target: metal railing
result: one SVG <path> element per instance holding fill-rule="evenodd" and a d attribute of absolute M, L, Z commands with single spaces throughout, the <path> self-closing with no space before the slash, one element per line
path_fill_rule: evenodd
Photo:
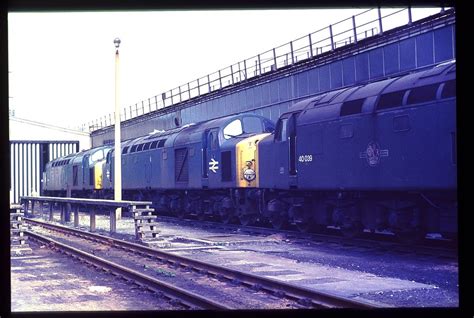
<path fill-rule="evenodd" d="M 70 221 L 70 211 L 74 211 L 74 226 L 79 227 L 79 207 L 89 207 L 90 225 L 90 231 L 94 232 L 96 228 L 96 209 L 100 211 L 108 211 L 110 214 L 110 224 L 109 229 L 110 233 L 116 233 L 116 208 L 125 208 L 133 211 L 139 208 L 143 208 L 148 209 L 152 205 L 152 201 L 136 201 L 114 200 L 80 198 L 60 197 L 32 196 L 21 196 L 20 200 L 26 214 L 30 214 L 34 215 L 35 211 L 35 203 L 38 203 L 41 216 L 43 213 L 43 204 L 49 204 L 49 221 L 53 221 L 54 204 L 59 205 L 60 211 L 60 220 L 62 224 Z M 28 210 L 31 201 L 31 214 Z"/>
<path fill-rule="evenodd" d="M 126 120 L 152 112 L 235 84 L 279 69 L 317 56 L 344 46 L 357 43 L 358 41 L 378 35 L 390 29 L 404 25 L 411 24 L 414 20 L 412 10 L 409 6 L 408 8 L 386 9 L 376 8 L 367 10 L 321 29 L 247 59 L 240 61 L 225 68 L 192 81 L 124 108 L 120 115 L 121 121 Z M 92 131 L 114 124 L 114 114 L 107 115 L 82 125 L 81 129 Z M 445 9 L 440 8 L 442 13 Z"/>

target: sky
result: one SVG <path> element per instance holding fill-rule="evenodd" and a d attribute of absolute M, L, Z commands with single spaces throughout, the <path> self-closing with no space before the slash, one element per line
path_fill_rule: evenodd
<path fill-rule="evenodd" d="M 368 8 L 326 9 L 183 11 L 109 12 L 29 12 L 8 13 L 9 101 L 17 117 L 68 128 L 73 128 L 114 112 L 115 102 L 115 48 L 113 42 L 116 37 L 121 38 L 120 53 L 120 101 L 121 109 L 164 92 L 290 41 L 367 10 Z M 414 9 L 413 20 L 439 12 L 439 8 L 433 9 Z"/>

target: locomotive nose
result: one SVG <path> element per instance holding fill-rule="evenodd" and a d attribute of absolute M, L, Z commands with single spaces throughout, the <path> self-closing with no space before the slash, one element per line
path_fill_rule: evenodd
<path fill-rule="evenodd" d="M 237 185 L 239 187 L 258 187 L 258 168 L 259 164 L 258 159 L 258 141 L 270 134 L 266 133 L 260 134 L 249 137 L 237 143 L 236 148 L 236 164 Z"/>

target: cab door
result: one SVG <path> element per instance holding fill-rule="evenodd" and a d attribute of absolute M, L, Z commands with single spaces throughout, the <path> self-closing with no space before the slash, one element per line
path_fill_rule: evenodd
<path fill-rule="evenodd" d="M 216 187 L 220 185 L 221 175 L 220 150 L 218 132 L 219 134 L 219 128 L 213 128 L 205 131 L 203 135 L 203 150 L 202 169 L 203 187 Z"/>
<path fill-rule="evenodd" d="M 297 137 L 296 130 L 296 118 L 298 113 L 284 114 L 279 120 L 277 124 L 275 136 L 275 144 L 276 154 L 275 158 L 276 164 L 275 168 L 278 176 L 276 185 L 283 188 L 294 187 L 297 185 L 297 177 L 296 152 L 296 141 Z"/>
<path fill-rule="evenodd" d="M 82 164 L 82 188 L 85 189 L 89 186 L 89 179 L 90 175 L 89 166 L 89 159 L 90 155 L 86 155 L 83 157 Z"/>

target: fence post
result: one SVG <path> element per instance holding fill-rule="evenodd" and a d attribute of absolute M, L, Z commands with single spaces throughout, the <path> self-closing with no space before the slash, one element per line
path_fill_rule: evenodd
<path fill-rule="evenodd" d="M 208 84 L 208 92 L 211 92 L 211 88 L 210 79 L 209 73 L 207 76 Z"/>
<path fill-rule="evenodd" d="M 199 97 L 200 95 L 200 88 L 199 77 L 197 80 L 198 95 Z"/>
<path fill-rule="evenodd" d="M 65 223 L 66 208 L 66 204 L 61 202 L 60 205 L 60 223 L 63 224 Z"/>
<path fill-rule="evenodd" d="M 181 86 L 178 87 L 179 92 L 180 102 L 182 101 L 181 90 Z"/>
<path fill-rule="evenodd" d="M 296 63 L 295 62 L 294 56 L 293 45 L 293 41 L 290 41 L 290 48 L 291 52 L 292 64 Z"/>
<path fill-rule="evenodd" d="M 244 79 L 247 79 L 247 73 L 246 60 L 242 61 L 244 62 Z"/>
<path fill-rule="evenodd" d="M 50 202 L 49 203 L 49 221 L 53 221 L 53 207 L 54 203 Z"/>
<path fill-rule="evenodd" d="M 355 16 L 352 16 L 353 27 L 354 39 L 354 43 L 357 44 L 357 34 L 356 27 Z"/>
<path fill-rule="evenodd" d="M 274 64 L 274 68 L 276 71 L 277 67 L 277 61 L 275 48 L 273 48 L 273 52 Z"/>
<path fill-rule="evenodd" d="M 239 79 L 239 83 L 241 80 L 241 75 L 240 62 L 238 62 L 238 69 Z"/>
<path fill-rule="evenodd" d="M 334 42 L 332 29 L 332 25 L 329 25 L 330 38 L 331 42 L 331 50 L 334 50 Z"/>
<path fill-rule="evenodd" d="M 92 206 L 91 205 L 90 212 L 90 232 L 95 232 L 96 228 L 96 222 L 95 213 L 95 209 L 98 207 Z"/>
<path fill-rule="evenodd" d="M 231 72 L 232 84 L 234 84 L 234 76 L 233 67 L 231 64 L 230 69 L 231 67 Z"/>
<path fill-rule="evenodd" d="M 381 13 L 381 9 L 382 8 L 378 7 L 378 12 L 379 26 L 380 30 L 379 34 L 383 34 L 382 19 Z"/>
<path fill-rule="evenodd" d="M 187 85 L 188 89 L 188 97 L 190 100 L 191 96 L 191 93 L 190 84 L 188 81 Z"/>
<path fill-rule="evenodd" d="M 311 34 L 308 35 L 309 41 L 310 55 L 311 59 L 313 56 L 312 41 Z"/>
<path fill-rule="evenodd" d="M 219 79 L 220 87 L 221 89 L 222 87 L 222 81 L 221 74 L 221 70 L 218 70 Z"/>
<path fill-rule="evenodd" d="M 110 228 L 109 232 L 111 233 L 115 233 L 116 231 L 116 209 L 112 207 L 110 210 Z"/>
<path fill-rule="evenodd" d="M 261 69 L 261 61 L 260 54 L 258 54 L 258 63 L 259 75 L 261 75 L 262 74 Z"/>
<path fill-rule="evenodd" d="M 412 23 L 412 17 L 411 6 L 408 6 L 408 25 L 411 25 Z"/>
<path fill-rule="evenodd" d="M 65 222 L 70 222 L 70 221 L 71 204 L 67 203 L 65 206 Z M 72 193 L 71 187 L 69 184 L 67 187 L 67 197 L 71 198 L 71 191 Z"/>
<path fill-rule="evenodd" d="M 79 213 L 78 208 L 79 210 L 79 205 L 75 204 L 73 207 L 74 213 L 74 227 L 79 227 Z"/>

